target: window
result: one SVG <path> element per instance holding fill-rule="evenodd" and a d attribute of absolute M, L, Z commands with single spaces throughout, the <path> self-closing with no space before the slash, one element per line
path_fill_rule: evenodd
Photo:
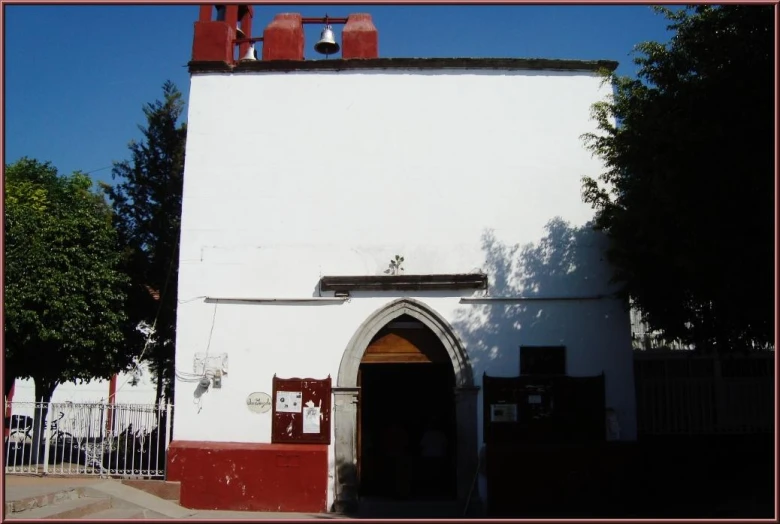
<path fill-rule="evenodd" d="M 566 375 L 565 346 L 520 346 L 520 374 L 525 376 L 532 375 Z"/>

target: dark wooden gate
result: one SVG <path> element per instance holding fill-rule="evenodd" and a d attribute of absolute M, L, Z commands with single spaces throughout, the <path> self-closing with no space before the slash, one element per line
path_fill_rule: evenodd
<path fill-rule="evenodd" d="M 591 477 L 598 468 L 596 457 L 606 440 L 604 376 L 586 377 L 490 377 L 485 375 L 483 379 L 484 395 L 484 438 L 485 442 L 488 497 L 488 511 L 491 516 L 513 517 L 536 516 L 571 516 L 579 511 L 585 512 L 598 494 Z"/>

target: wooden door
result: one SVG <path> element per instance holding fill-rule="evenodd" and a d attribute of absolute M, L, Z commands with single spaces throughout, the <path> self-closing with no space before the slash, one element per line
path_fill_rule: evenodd
<path fill-rule="evenodd" d="M 427 329 L 405 330 L 386 329 L 381 331 L 368 346 L 361 360 L 362 364 L 382 364 L 419 363 L 449 363 L 449 358 L 443 345 L 433 332 Z"/>

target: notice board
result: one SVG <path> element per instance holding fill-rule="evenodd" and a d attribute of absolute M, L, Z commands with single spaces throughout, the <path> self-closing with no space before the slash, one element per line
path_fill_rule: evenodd
<path fill-rule="evenodd" d="M 548 443 L 569 441 L 576 442 L 604 440 L 606 436 L 605 401 L 605 378 L 603 374 L 589 377 L 543 376 L 493 377 L 483 374 L 483 387 L 484 441 L 488 444 L 515 444 L 521 441 L 535 441 Z"/>
<path fill-rule="evenodd" d="M 331 436 L 331 405 L 332 383 L 330 375 L 325 379 L 301 378 L 279 378 L 274 374 L 272 392 L 272 443 L 330 444 Z"/>

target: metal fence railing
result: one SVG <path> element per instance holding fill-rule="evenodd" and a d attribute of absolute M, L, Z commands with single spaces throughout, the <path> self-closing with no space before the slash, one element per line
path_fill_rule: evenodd
<path fill-rule="evenodd" d="M 164 477 L 166 452 L 171 439 L 172 404 L 144 405 L 95 403 L 89 404 L 27 402 L 6 402 L 4 453 L 6 474 L 21 473 L 40 473 L 66 475 L 93 475 L 107 477 L 125 477 L 158 478 Z"/>

